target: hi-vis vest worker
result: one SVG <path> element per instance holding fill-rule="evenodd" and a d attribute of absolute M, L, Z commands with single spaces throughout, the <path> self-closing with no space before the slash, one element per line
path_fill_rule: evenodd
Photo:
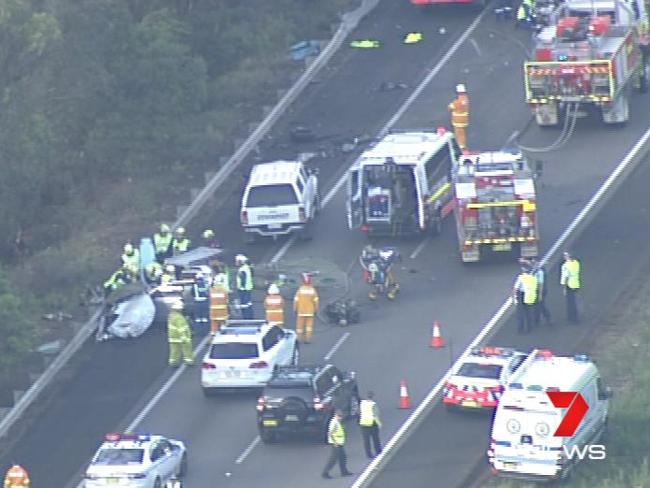
<path fill-rule="evenodd" d="M 172 243 L 173 253 L 175 255 L 189 251 L 190 241 L 185 235 L 185 229 L 182 227 L 178 227 L 175 232 L 174 238 Z"/>
<path fill-rule="evenodd" d="M 564 262 L 561 268 L 561 275 L 560 282 L 563 288 L 563 292 L 566 298 L 567 316 L 568 321 L 575 324 L 579 323 L 577 303 L 577 294 L 581 286 L 581 266 L 579 261 L 573 257 L 568 252 L 564 252 Z"/>
<path fill-rule="evenodd" d="M 30 480 L 27 471 L 19 465 L 13 465 L 7 472 L 4 481 L 4 488 L 22 488 L 30 486 Z"/>
<path fill-rule="evenodd" d="M 310 275 L 306 273 L 303 276 L 303 283 L 298 289 L 294 297 L 294 310 L 296 313 L 296 332 L 299 340 L 306 343 L 311 343 L 313 332 L 314 317 L 318 311 L 319 305 L 319 297 L 317 291 L 312 285 Z"/>
<path fill-rule="evenodd" d="M 228 305 L 229 297 L 229 292 L 222 278 L 218 279 L 216 278 L 221 276 L 225 277 L 225 273 L 219 273 L 215 278 L 213 285 L 210 289 L 210 317 L 211 333 L 215 334 L 229 317 Z"/>
<path fill-rule="evenodd" d="M 169 257 L 173 238 L 169 225 L 165 224 L 161 224 L 160 231 L 154 234 L 153 239 L 155 252 L 156 256 L 156 260 L 162 264 L 165 258 Z"/>
<path fill-rule="evenodd" d="M 254 314 L 252 300 L 252 292 L 254 285 L 252 271 L 248 262 L 248 258 L 244 255 L 241 254 L 236 256 L 235 262 L 238 267 L 237 271 L 236 280 L 237 292 L 239 300 L 239 305 L 243 319 L 248 320 L 254 319 Z"/>
<path fill-rule="evenodd" d="M 363 399 L 360 403 L 360 408 L 359 425 L 362 426 L 369 427 L 374 425 L 381 426 L 381 423 L 379 417 L 378 408 L 376 402 L 372 399 Z"/>
<path fill-rule="evenodd" d="M 466 149 L 466 128 L 468 127 L 469 119 L 469 99 L 464 84 L 457 84 L 456 89 L 457 95 L 456 99 L 449 104 L 448 108 L 451 112 L 452 124 L 456 139 L 461 149 Z"/>
<path fill-rule="evenodd" d="M 537 289 L 538 287 L 537 278 L 529 272 L 525 272 L 521 274 L 521 279 L 523 286 L 523 303 L 526 305 L 534 305 L 537 300 Z"/>
<path fill-rule="evenodd" d="M 121 257 L 122 265 L 139 270 L 140 266 L 140 261 L 139 250 L 135 248 L 131 243 L 127 243 L 124 247 L 124 252 Z"/>
<path fill-rule="evenodd" d="M 284 299 L 280 293 L 279 287 L 275 284 L 271 284 L 268 289 L 268 293 L 265 299 L 264 303 L 266 318 L 267 322 L 275 324 L 283 328 L 284 322 Z"/>

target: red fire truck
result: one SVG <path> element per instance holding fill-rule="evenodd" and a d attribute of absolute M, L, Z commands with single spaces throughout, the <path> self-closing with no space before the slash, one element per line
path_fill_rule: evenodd
<path fill-rule="evenodd" d="M 498 152 L 465 153 L 460 159 L 460 164 L 453 169 L 452 180 L 455 216 L 461 257 L 463 262 L 476 262 L 490 252 L 502 252 L 517 251 L 521 257 L 535 257 L 538 253 L 539 232 L 536 211 L 536 192 L 533 174 L 527 162 L 520 153 Z"/>
<path fill-rule="evenodd" d="M 551 16 L 551 25 L 542 29 L 536 37 L 533 61 L 525 63 L 525 83 L 526 101 L 531 107 L 539 126 L 553 126 L 559 123 L 563 111 L 568 114 L 584 115 L 583 109 L 591 106 L 600 109 L 604 123 L 617 124 L 627 122 L 629 115 L 629 95 L 633 85 L 645 92 L 647 83 L 648 16 L 643 0 L 566 0 Z"/>

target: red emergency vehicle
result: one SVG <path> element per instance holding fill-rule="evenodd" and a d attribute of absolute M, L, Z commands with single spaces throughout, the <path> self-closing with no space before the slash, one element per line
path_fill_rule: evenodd
<path fill-rule="evenodd" d="M 525 258 L 538 256 L 539 235 L 536 208 L 536 193 L 534 175 L 527 162 L 519 152 L 495 151 L 497 152 L 466 153 L 461 157 L 459 165 L 455 167 L 452 176 L 454 208 L 461 258 L 465 262 L 477 262 L 488 252 L 499 252 L 518 251 L 519 255 Z"/>

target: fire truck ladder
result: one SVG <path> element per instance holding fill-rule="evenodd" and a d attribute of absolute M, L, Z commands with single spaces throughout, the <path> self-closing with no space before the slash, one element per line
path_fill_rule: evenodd
<path fill-rule="evenodd" d="M 518 142 L 517 143 L 518 147 L 523 151 L 534 153 L 542 153 L 556 150 L 564 146 L 572 136 L 574 132 L 577 119 L 577 115 L 579 106 L 578 103 L 568 103 L 565 113 L 565 117 L 562 130 L 557 139 L 549 146 L 539 148 L 535 148 L 522 145 Z"/>

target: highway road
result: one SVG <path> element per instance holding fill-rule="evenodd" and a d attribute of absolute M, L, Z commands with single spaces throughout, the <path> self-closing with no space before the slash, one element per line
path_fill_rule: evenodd
<path fill-rule="evenodd" d="M 385 438 L 396 430 L 409 412 L 396 409 L 399 380 L 406 379 L 415 402 L 420 400 L 501 303 L 510 286 L 515 267 L 508 263 L 462 266 L 458 260 L 453 227 L 449 221 L 442 238 L 423 243 L 409 239 L 399 243 L 406 260 L 400 275 L 404 291 L 395 303 L 364 304 L 362 324 L 344 329 L 319 325 L 315 344 L 303 348 L 303 362 L 316 362 L 330 355 L 333 345 L 339 344 L 331 359 L 343 368 L 356 370 L 362 389 L 373 388 L 383 409 Z M 126 427 L 170 375 L 164 370 L 166 345 L 161 331 L 153 331 L 145 337 L 128 343 L 88 344 L 69 379 L 11 447 L 1 460 L 17 459 L 31 468 L 35 485 L 74 486 L 82 468 L 104 432 Z M 347 51 L 338 56 L 329 71 L 281 124 L 262 154 L 264 158 L 295 154 L 296 148 L 286 143 L 287 128 L 296 122 L 313 122 L 322 135 L 375 134 L 397 109 L 408 90 L 377 91 L 382 81 L 404 82 L 413 87 L 473 19 L 474 10 L 447 9 L 437 17 L 417 12 L 405 3 L 386 2 L 361 26 L 359 35 L 393 40 L 379 50 Z M 256 441 L 254 395 L 246 394 L 202 398 L 196 370 L 185 370 L 138 427 L 142 431 L 160 432 L 186 440 L 190 449 L 189 487 L 236 486 L 317 486 L 329 484 L 318 477 L 327 453 L 322 445 L 299 441 L 267 447 Z M 528 122 L 528 109 L 518 101 L 522 93 L 520 69 L 523 33 L 485 17 L 470 40 L 464 44 L 397 124 L 401 127 L 421 127 L 448 123 L 446 106 L 459 79 L 467 83 L 472 99 L 472 124 L 469 134 L 471 146 L 485 148 L 499 147 Z M 562 151 L 546 155 L 540 200 L 542 230 L 546 246 L 559 234 L 643 129 L 642 115 L 648 101 L 639 99 L 626 130 L 609 130 L 594 122 L 581 121 L 571 142 Z M 364 243 L 362 236 L 345 230 L 343 195 L 338 193 L 324 210 L 313 241 L 292 246 L 287 253 L 292 259 L 319 255 L 346 270 Z M 437 438 L 450 441 L 428 448 L 429 459 L 447 459 L 434 474 L 446 486 L 457 486 L 476 458 L 458 454 L 467 446 L 454 436 L 456 423 L 432 421 Z M 230 231 L 223 239 L 229 249 L 242 249 L 236 221 L 236 199 L 232 199 L 214 216 L 204 218 L 218 229 Z M 330 188 L 347 162 L 342 154 L 317 159 L 326 188 Z M 427 347 L 433 318 L 440 320 L 450 348 L 434 352 Z M 352 426 L 349 453 L 351 470 L 359 473 L 365 464 L 358 436 Z M 459 421 L 470 446 L 484 429 L 484 419 L 472 418 Z M 532 129 L 525 137 L 527 145 L 546 146 L 557 133 Z M 266 243 L 246 250 L 257 260 L 268 260 L 281 245 Z M 406 30 L 424 30 L 425 43 L 407 47 L 397 43 Z M 353 295 L 362 296 L 364 291 L 358 273 L 352 275 Z M 587 291 L 587 314 L 592 314 L 591 286 Z M 335 480 L 330 486 L 346 486 L 350 481 Z M 318 144 L 329 150 L 329 139 Z M 408 486 L 421 486 L 418 477 Z M 438 34 L 443 25 L 447 34 Z"/>

